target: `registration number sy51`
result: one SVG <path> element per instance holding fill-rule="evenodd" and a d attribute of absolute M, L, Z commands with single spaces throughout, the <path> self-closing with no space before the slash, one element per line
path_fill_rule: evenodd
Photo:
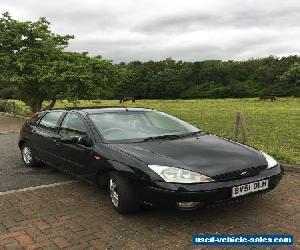
<path fill-rule="evenodd" d="M 235 197 L 243 195 L 254 192 L 266 189 L 269 187 L 269 181 L 267 180 L 261 180 L 259 181 L 258 181 L 242 185 L 233 187 L 232 190 L 232 197 Z"/>

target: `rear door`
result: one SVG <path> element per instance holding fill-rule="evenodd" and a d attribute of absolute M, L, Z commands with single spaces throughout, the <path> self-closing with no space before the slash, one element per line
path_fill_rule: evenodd
<path fill-rule="evenodd" d="M 59 137 L 58 132 L 58 125 L 63 116 L 64 112 L 62 111 L 50 111 L 44 115 L 35 127 L 31 131 L 30 144 L 33 149 L 33 151 L 38 158 L 51 164 L 51 165 L 55 165 L 56 145 L 56 141 Z"/>

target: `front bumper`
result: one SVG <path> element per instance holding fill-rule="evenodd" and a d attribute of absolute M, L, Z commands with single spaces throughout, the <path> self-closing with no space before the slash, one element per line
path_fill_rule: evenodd
<path fill-rule="evenodd" d="M 172 207 L 177 207 L 176 202 L 201 202 L 201 206 L 231 201 L 239 200 L 257 194 L 267 192 L 275 188 L 279 183 L 282 177 L 283 171 L 282 166 L 278 165 L 276 167 L 262 171 L 258 175 L 241 179 L 221 182 L 214 182 L 198 184 L 177 184 L 162 182 L 153 182 L 146 185 L 141 185 L 139 188 L 139 195 L 142 202 L 155 206 Z M 263 190 L 232 198 L 232 187 L 253 182 L 265 179 L 269 179 L 269 185 L 268 189 Z"/>

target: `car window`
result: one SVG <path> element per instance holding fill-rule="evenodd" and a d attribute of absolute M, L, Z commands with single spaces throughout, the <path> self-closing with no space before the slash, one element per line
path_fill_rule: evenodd
<path fill-rule="evenodd" d="M 50 112 L 45 115 L 41 120 L 39 124 L 39 126 L 44 128 L 48 130 L 55 130 L 58 126 L 59 119 L 60 119 L 63 113 L 64 112 L 58 111 L 54 111 L 56 112 Z"/>
<path fill-rule="evenodd" d="M 119 112 L 113 112 L 97 113 L 89 115 L 91 120 L 102 136 L 107 142 L 111 143 L 116 142 L 121 143 L 129 141 L 139 141 L 146 138 L 167 135 L 183 135 L 185 134 L 199 131 L 199 129 L 175 117 L 166 114 L 162 112 L 148 111 L 143 112 L 141 111 L 123 111 Z"/>
<path fill-rule="evenodd" d="M 84 122 L 78 115 L 70 113 L 68 113 L 65 117 L 61 125 L 61 127 L 59 133 L 65 136 L 81 136 L 86 135 L 87 131 L 87 128 Z"/>
<path fill-rule="evenodd" d="M 148 117 L 154 126 L 161 129 L 166 129 L 170 131 L 179 132 L 186 132 L 186 130 L 185 126 L 180 123 L 178 123 L 174 122 L 174 117 L 173 119 L 168 117 L 169 116 L 161 116 L 160 113 L 156 112 L 149 112 L 148 115 Z"/>

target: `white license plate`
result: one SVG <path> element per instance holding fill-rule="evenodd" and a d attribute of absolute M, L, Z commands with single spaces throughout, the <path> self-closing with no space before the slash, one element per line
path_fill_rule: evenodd
<path fill-rule="evenodd" d="M 243 195 L 254 192 L 262 190 L 267 189 L 269 185 L 268 180 L 261 180 L 259 181 L 258 181 L 242 185 L 233 187 L 232 190 L 232 197 L 235 197 Z"/>

